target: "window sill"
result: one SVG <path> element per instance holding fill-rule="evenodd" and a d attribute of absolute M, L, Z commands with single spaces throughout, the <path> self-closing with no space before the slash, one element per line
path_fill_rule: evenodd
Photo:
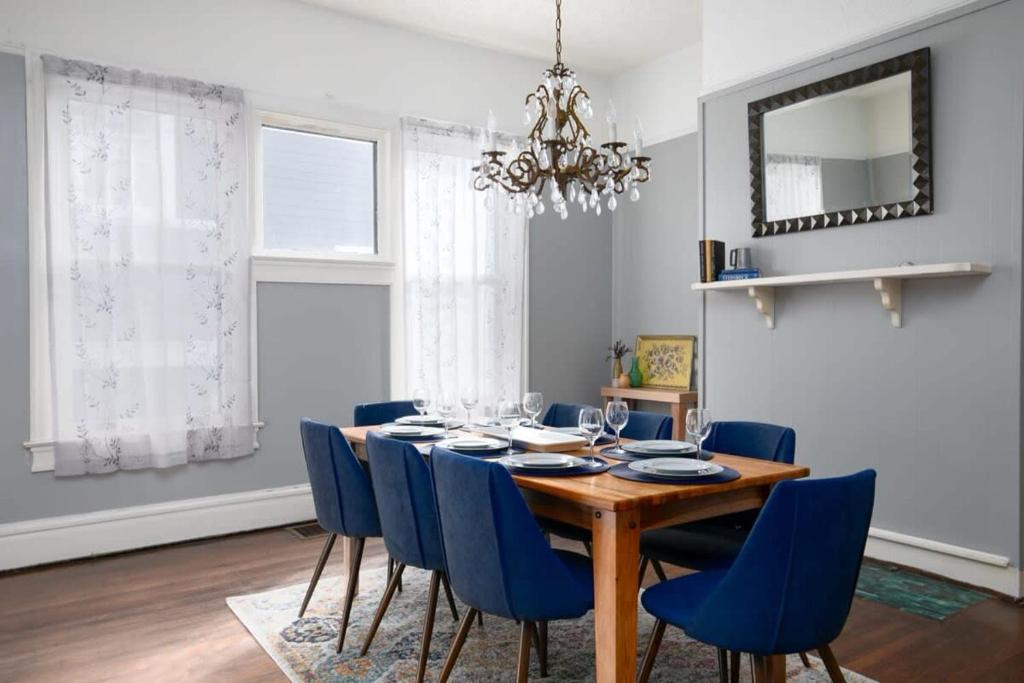
<path fill-rule="evenodd" d="M 334 284 L 357 284 L 387 286 L 392 284 L 395 267 L 395 263 L 379 256 L 366 256 L 334 257 L 269 254 L 253 254 L 252 261 L 255 282 Z"/>

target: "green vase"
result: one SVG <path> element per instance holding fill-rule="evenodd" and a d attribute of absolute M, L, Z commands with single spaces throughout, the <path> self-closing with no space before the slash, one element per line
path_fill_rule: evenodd
<path fill-rule="evenodd" d="M 639 367 L 638 357 L 634 356 L 632 362 L 631 370 L 629 374 L 630 380 L 630 385 L 633 387 L 638 387 L 642 385 L 643 379 L 643 375 Z"/>

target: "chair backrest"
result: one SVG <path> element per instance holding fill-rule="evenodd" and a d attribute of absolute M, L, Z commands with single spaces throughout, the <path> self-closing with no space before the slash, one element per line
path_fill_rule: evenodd
<path fill-rule="evenodd" d="M 765 655 L 807 651 L 834 640 L 843 628 L 855 591 L 873 507 L 876 474 L 873 469 L 842 477 L 781 482 L 774 488 L 734 564 L 697 611 L 687 631 L 693 637 L 722 648 Z"/>
<path fill-rule="evenodd" d="M 384 402 L 359 404 L 354 408 L 354 426 L 378 425 L 392 422 L 401 417 L 417 414 L 417 411 L 414 407 L 412 401 L 401 400 Z"/>
<path fill-rule="evenodd" d="M 443 570 L 443 556 L 433 488 L 429 469 L 422 455 L 413 444 L 386 437 L 376 432 L 370 432 L 366 444 L 372 482 L 384 542 L 390 556 L 404 564 L 424 569 Z"/>
<path fill-rule="evenodd" d="M 750 457 L 790 464 L 794 462 L 796 433 L 792 428 L 765 423 L 741 421 L 722 421 L 713 423 L 708 436 L 704 442 L 704 449 L 709 451 Z"/>
<path fill-rule="evenodd" d="M 504 617 L 539 621 L 577 617 L 589 610 L 592 597 L 574 580 L 570 571 L 550 547 L 507 470 L 502 465 L 459 454 L 434 446 L 430 457 L 447 572 L 454 592 L 467 604 L 482 611 Z"/>
<path fill-rule="evenodd" d="M 549 407 L 542 420 L 543 425 L 551 427 L 573 427 L 578 426 L 579 414 L 582 409 L 588 407 L 586 404 L 562 403 L 552 403 Z"/>
<path fill-rule="evenodd" d="M 300 433 L 318 522 L 326 530 L 346 536 L 357 537 L 380 537 L 380 526 L 370 480 L 348 443 L 337 427 L 303 418 L 300 423 Z"/>
<path fill-rule="evenodd" d="M 641 411 L 630 411 L 628 421 L 621 433 L 621 437 L 638 440 L 666 440 L 672 438 L 673 422 L 672 417 L 665 414 Z M 606 428 L 607 432 L 611 430 Z"/>

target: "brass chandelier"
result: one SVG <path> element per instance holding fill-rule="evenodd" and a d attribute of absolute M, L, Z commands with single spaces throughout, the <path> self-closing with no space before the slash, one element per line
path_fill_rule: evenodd
<path fill-rule="evenodd" d="M 617 127 L 614 107 L 610 105 L 607 119 L 611 141 L 600 145 L 599 150 L 591 146 L 591 136 L 583 121 L 593 118 L 593 108 L 589 95 L 576 81 L 575 73 L 561 62 L 561 0 L 556 0 L 556 63 L 542 74 L 544 80 L 525 100 L 524 125 L 532 125 L 525 150 L 514 143 L 506 161 L 506 152 L 495 148 L 495 124 L 493 113 L 488 119 L 480 164 L 474 167 L 473 188 L 487 193 L 484 198 L 485 207 L 493 208 L 496 194 L 500 192 L 506 196 L 510 209 L 531 218 L 545 212 L 543 193 L 548 186 L 550 206 L 563 220 L 568 217 L 568 204 L 577 203 L 583 212 L 592 209 L 600 216 L 603 201 L 609 210 L 614 211 L 617 205 L 616 195 L 627 193 L 633 202 L 639 199 L 638 184 L 649 181 L 651 158 L 642 155 L 642 133 L 638 120 L 632 155 L 625 142 L 617 141 Z"/>

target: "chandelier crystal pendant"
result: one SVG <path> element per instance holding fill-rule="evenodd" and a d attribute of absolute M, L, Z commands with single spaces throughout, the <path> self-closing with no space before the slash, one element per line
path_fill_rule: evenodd
<path fill-rule="evenodd" d="M 643 156 L 642 128 L 637 120 L 632 155 L 625 142 L 617 141 L 617 126 L 615 108 L 610 102 L 607 118 L 610 141 L 596 149 L 591 146 L 591 136 L 583 121 L 593 118 L 593 108 L 589 95 L 576 81 L 575 73 L 561 62 L 561 0 L 556 0 L 556 63 L 542 74 L 544 80 L 525 100 L 524 125 L 532 125 L 527 140 L 527 149 L 520 149 L 516 142 L 509 153 L 495 148 L 496 126 L 493 113 L 489 114 L 480 163 L 474 167 L 473 188 L 487 193 L 483 201 L 488 209 L 493 208 L 499 192 L 506 197 L 511 210 L 530 218 L 545 212 L 544 192 L 547 187 L 550 206 L 563 220 L 568 217 L 568 204 L 577 203 L 583 212 L 592 209 L 600 216 L 603 202 L 610 211 L 615 211 L 618 201 L 616 195 L 627 193 L 632 201 L 640 199 L 637 185 L 650 179 L 650 157 Z"/>

